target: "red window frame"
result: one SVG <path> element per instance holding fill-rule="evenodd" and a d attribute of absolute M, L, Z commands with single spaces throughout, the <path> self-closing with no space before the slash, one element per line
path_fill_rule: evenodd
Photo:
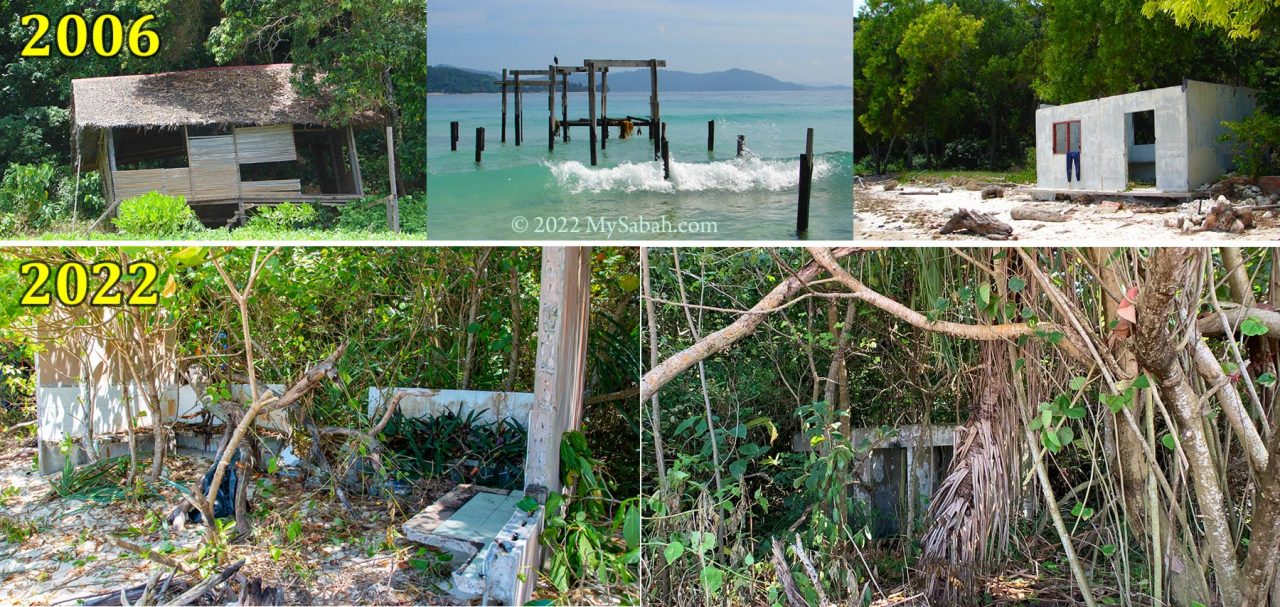
<path fill-rule="evenodd" d="M 1072 131 L 1071 124 L 1077 125 L 1075 130 L 1080 131 L 1080 120 L 1068 120 L 1068 121 L 1053 122 L 1051 129 L 1051 134 L 1053 141 L 1053 152 L 1055 155 L 1060 154 L 1065 154 L 1069 152 L 1071 148 L 1071 135 Z M 1057 127 L 1060 125 L 1066 125 L 1066 150 L 1059 149 L 1057 134 Z"/>

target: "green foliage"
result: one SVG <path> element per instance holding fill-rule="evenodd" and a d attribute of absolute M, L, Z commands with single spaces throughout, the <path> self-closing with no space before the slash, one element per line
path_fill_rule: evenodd
<path fill-rule="evenodd" d="M 176 239 L 189 233 L 200 231 L 202 227 L 191 208 L 187 205 L 184 197 L 163 195 L 155 192 L 151 192 L 121 201 L 117 209 L 117 216 L 111 221 L 122 236 L 140 239 Z"/>
<path fill-rule="evenodd" d="M 1200 23 L 1225 30 L 1231 37 L 1255 39 L 1260 35 L 1259 22 L 1276 8 L 1276 3 L 1272 0 L 1230 0 L 1211 2 L 1201 2 L 1190 0 L 1146 0 L 1143 4 L 1143 14 L 1151 18 L 1158 12 L 1170 14 L 1180 26 L 1189 27 Z"/>
<path fill-rule="evenodd" d="M 347 231 L 384 231 L 388 229 L 385 204 L 374 204 L 376 197 L 368 197 L 361 201 L 354 201 L 339 207 L 339 215 L 334 227 Z M 424 195 L 406 196 L 399 198 L 399 208 L 402 233 L 426 235 L 427 229 L 427 205 L 425 193 Z"/>
<path fill-rule="evenodd" d="M 508 489 L 523 486 L 523 471 L 527 435 L 523 425 L 511 418 L 494 422 L 483 421 L 480 410 L 463 415 L 460 408 L 427 418 L 405 418 L 397 412 L 386 430 L 388 448 L 409 456 L 408 465 L 414 473 L 427 477 L 449 476 L 458 481 Z"/>
<path fill-rule="evenodd" d="M 1238 171 L 1255 178 L 1261 175 L 1273 174 L 1280 170 L 1280 115 L 1259 111 L 1239 121 L 1225 121 L 1221 124 L 1227 129 L 1221 139 L 1231 144 L 1233 160 Z"/>
<path fill-rule="evenodd" d="M 315 208 L 305 203 L 296 204 L 287 203 L 269 207 L 262 208 L 246 221 L 246 228 L 259 229 L 266 231 L 283 231 L 307 228 L 313 226 L 318 218 Z"/>

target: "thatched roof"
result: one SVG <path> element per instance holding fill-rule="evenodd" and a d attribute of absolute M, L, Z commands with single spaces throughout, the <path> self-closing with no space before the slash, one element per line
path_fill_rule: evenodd
<path fill-rule="evenodd" d="M 79 129 L 118 127 L 176 127 L 184 125 L 223 124 L 239 125 L 322 124 L 319 116 L 326 106 L 326 101 L 320 97 L 305 98 L 296 92 L 290 81 L 292 64 L 210 68 L 157 74 L 76 79 L 72 81 L 74 125 Z"/>

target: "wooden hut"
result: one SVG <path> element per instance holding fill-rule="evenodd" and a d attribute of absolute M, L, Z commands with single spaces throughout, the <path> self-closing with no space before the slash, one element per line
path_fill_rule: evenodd
<path fill-rule="evenodd" d="M 82 170 L 99 169 L 110 214 L 120 200 L 153 191 L 184 196 L 207 224 L 243 218 L 247 206 L 293 202 L 338 204 L 361 197 L 364 192 L 353 130 L 383 123 L 379 115 L 361 115 L 344 127 L 325 123 L 321 116 L 328 103 L 324 96 L 303 97 L 292 85 L 290 64 L 211 68 L 158 74 L 77 79 L 72 81 L 72 114 Z"/>

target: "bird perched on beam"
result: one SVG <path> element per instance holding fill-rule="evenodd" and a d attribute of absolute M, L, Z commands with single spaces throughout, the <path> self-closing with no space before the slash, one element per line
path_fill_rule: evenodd
<path fill-rule="evenodd" d="M 553 60 L 554 64 L 558 66 L 558 56 L 553 56 Z"/>

